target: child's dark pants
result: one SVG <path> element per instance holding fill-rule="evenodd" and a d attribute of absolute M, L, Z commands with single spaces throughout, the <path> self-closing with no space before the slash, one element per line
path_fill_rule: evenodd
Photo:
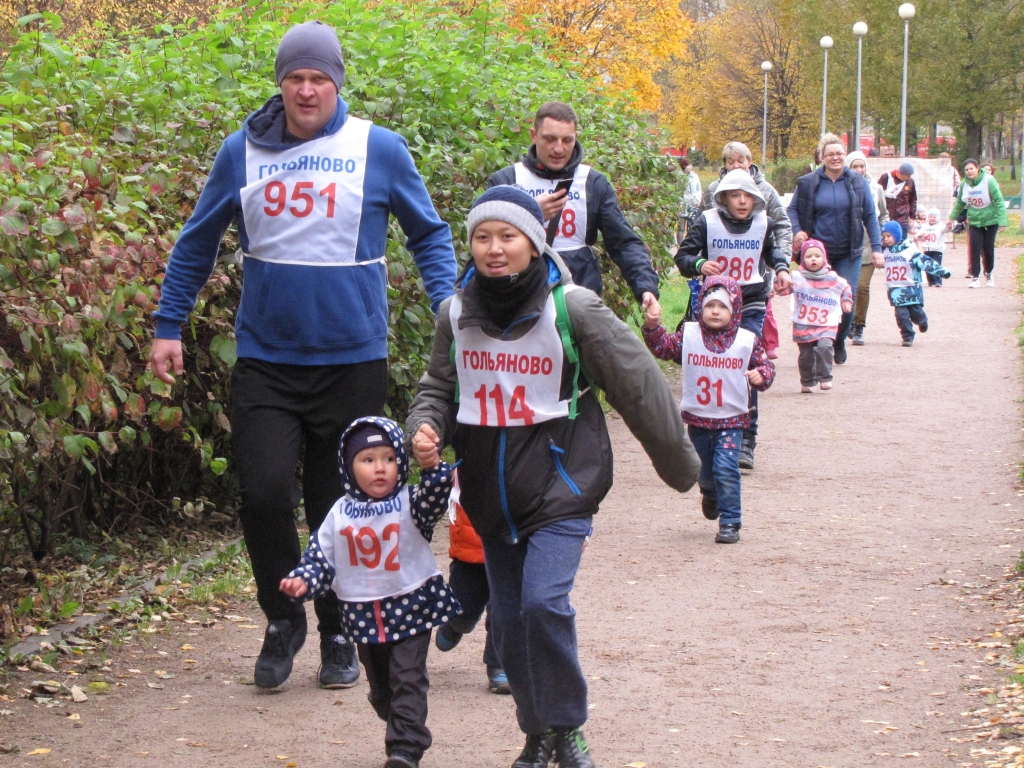
<path fill-rule="evenodd" d="M 915 336 L 914 325 L 921 325 L 927 323 L 927 316 L 922 305 L 916 303 L 915 305 L 899 306 L 895 306 L 895 314 L 897 323 L 904 341 L 912 341 Z"/>
<path fill-rule="evenodd" d="M 453 559 L 450 564 L 449 585 L 462 607 L 462 614 L 450 620 L 452 628 L 462 634 L 467 634 L 475 628 L 485 610 L 490 599 L 490 592 L 485 565 L 481 563 L 472 563 L 457 559 Z M 495 648 L 491 632 L 491 622 L 489 612 L 485 622 L 486 637 L 483 661 L 488 668 L 500 668 L 501 664 Z"/>
<path fill-rule="evenodd" d="M 821 382 L 831 382 L 833 378 L 833 359 L 834 351 L 832 339 L 825 338 L 812 342 L 798 343 L 799 350 L 798 365 L 802 386 L 810 387 Z"/>
<path fill-rule="evenodd" d="M 429 683 L 426 662 L 432 634 L 427 631 L 395 642 L 357 644 L 358 656 L 364 667 L 370 690 L 368 699 L 378 716 L 387 722 L 385 741 L 386 752 L 389 756 L 398 749 L 419 760 L 432 743 L 431 733 L 425 724 L 428 710 L 427 698 Z"/>

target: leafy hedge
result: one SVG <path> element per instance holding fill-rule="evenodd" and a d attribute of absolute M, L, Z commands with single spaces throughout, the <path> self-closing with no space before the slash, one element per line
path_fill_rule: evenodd
<path fill-rule="evenodd" d="M 404 135 L 440 214 L 454 229 L 457 253 L 464 254 L 463 216 L 490 173 L 516 159 L 528 145 L 528 120 L 540 102 L 557 98 L 578 106 L 589 160 L 612 177 L 628 216 L 661 260 L 671 239 L 676 205 L 671 168 L 657 155 L 657 138 L 629 107 L 592 92 L 571 63 L 553 61 L 544 53 L 540 34 L 511 32 L 484 9 L 459 17 L 433 1 L 366 5 L 362 0 L 294 4 L 282 10 L 254 0 L 198 29 L 165 26 L 126 35 L 96 27 L 88 36 L 60 38 L 60 19 L 50 14 L 25 17 L 0 74 L 0 566 L 16 529 L 39 556 L 52 548 L 54 533 L 66 523 L 83 538 L 91 521 L 105 528 L 140 515 L 156 520 L 232 504 L 237 491 L 229 460 L 228 383 L 235 352 L 232 327 L 241 285 L 241 268 L 227 258 L 219 264 L 185 330 L 186 373 L 171 391 L 144 370 L 164 263 L 198 196 L 219 142 L 275 91 L 272 72 L 277 41 L 295 21 L 318 17 L 340 31 L 349 77 L 343 93 L 353 111 Z M 402 417 L 429 351 L 433 321 L 422 285 L 396 225 L 388 244 L 391 315 L 389 408 Z M 622 314 L 633 302 L 619 279 L 612 280 L 607 301 Z M 233 255 L 238 243 L 230 233 L 221 255 Z M 203 506 L 171 499 L 204 500 Z"/>

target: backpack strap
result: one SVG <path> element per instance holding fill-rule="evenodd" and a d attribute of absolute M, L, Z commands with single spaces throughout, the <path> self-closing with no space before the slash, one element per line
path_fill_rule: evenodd
<path fill-rule="evenodd" d="M 559 333 L 564 351 L 569 362 L 575 366 L 573 378 L 573 389 L 569 409 L 569 419 L 574 420 L 577 416 L 577 402 L 579 395 L 579 386 L 578 382 L 581 370 L 581 366 L 578 352 L 573 341 L 571 325 L 566 305 L 563 284 L 558 284 L 552 291 L 556 312 L 556 327 Z"/>
<path fill-rule="evenodd" d="M 451 364 L 455 367 L 457 358 L 456 355 L 456 345 L 453 333 L 453 340 L 450 348 L 450 352 L 449 356 Z M 457 374 L 456 375 L 455 390 L 454 399 L 454 403 L 458 404 L 460 401 L 460 387 Z"/>

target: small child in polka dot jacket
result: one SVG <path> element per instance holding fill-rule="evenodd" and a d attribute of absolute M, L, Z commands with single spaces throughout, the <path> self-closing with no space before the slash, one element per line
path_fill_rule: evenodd
<path fill-rule="evenodd" d="M 281 590 L 294 598 L 312 600 L 333 590 L 340 599 L 343 631 L 357 647 L 370 687 L 369 700 L 380 717 L 388 722 L 385 742 L 389 766 L 416 766 L 432 740 L 426 725 L 428 679 L 426 661 L 432 631 L 462 611 L 439 571 L 429 544 L 436 524 L 446 512 L 452 485 L 452 470 L 444 461 L 422 469 L 418 486 L 408 486 L 409 464 L 403 444 L 404 434 L 395 421 L 377 416 L 357 419 L 344 433 L 339 444 L 339 468 L 345 495 L 335 503 L 319 530 L 313 532 L 299 564 L 281 583 Z"/>

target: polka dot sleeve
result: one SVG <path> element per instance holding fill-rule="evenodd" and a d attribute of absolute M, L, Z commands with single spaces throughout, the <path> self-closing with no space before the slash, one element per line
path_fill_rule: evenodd
<path fill-rule="evenodd" d="M 313 531 L 306 549 L 297 567 L 286 578 L 300 578 L 305 582 L 308 591 L 304 597 L 305 600 L 312 600 L 322 596 L 327 593 L 332 585 L 336 572 L 328 556 L 321 547 L 318 532 Z"/>
<path fill-rule="evenodd" d="M 422 471 L 419 485 L 414 489 L 412 503 L 412 516 L 419 530 L 427 541 L 431 541 L 435 525 L 447 511 L 449 498 L 452 488 L 452 471 L 449 465 L 442 461 L 436 468 Z"/>

